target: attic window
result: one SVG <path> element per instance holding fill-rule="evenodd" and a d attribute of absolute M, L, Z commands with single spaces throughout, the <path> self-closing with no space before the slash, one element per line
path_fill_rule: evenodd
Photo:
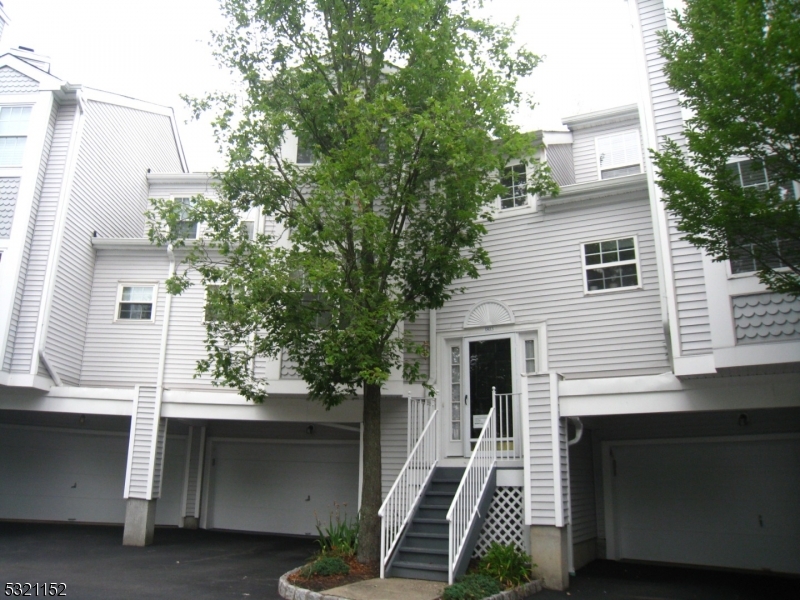
<path fill-rule="evenodd" d="M 5 106 L 0 108 L 0 167 L 21 167 L 31 111 L 31 106 Z"/>
<path fill-rule="evenodd" d="M 640 135 L 638 129 L 596 138 L 596 147 L 600 177 L 601 180 L 641 173 L 642 158 L 639 141 Z"/>
<path fill-rule="evenodd" d="M 523 206 L 527 205 L 527 193 L 526 170 L 525 164 L 519 164 L 506 167 L 501 183 L 506 189 L 503 195 L 500 199 L 500 209 L 506 209 Z"/>

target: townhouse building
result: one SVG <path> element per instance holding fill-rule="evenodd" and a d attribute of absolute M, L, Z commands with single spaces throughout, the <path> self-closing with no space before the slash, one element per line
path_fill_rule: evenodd
<path fill-rule="evenodd" d="M 539 133 L 537 141 L 562 190 L 557 197 L 535 197 L 525 191 L 526 165 L 511 163 L 501 177 L 508 191 L 497 200 L 483 243 L 493 262 L 479 279 L 453 282 L 466 292 L 403 327 L 432 348 L 421 369 L 438 394 L 431 399 L 396 373 L 386 383 L 382 410 L 384 575 L 451 579 L 492 541 L 515 543 L 529 552 L 548 588 L 565 589 L 570 573 L 598 557 L 799 573 L 800 563 L 800 301 L 766 291 L 746 264 L 716 263 L 682 240 L 673 217 L 664 211 L 647 149 L 682 133 L 684 120 L 676 94 L 666 85 L 655 37 L 668 23 L 663 0 L 630 0 L 642 71 L 642 103 L 564 119 L 566 131 Z M 306 399 L 306 388 L 285 356 L 257 361 L 253 368 L 269 382 L 269 399 L 256 406 L 194 371 L 204 352 L 205 291 L 197 284 L 174 298 L 164 288 L 183 251 L 150 245 L 143 215 L 150 198 L 188 198 L 216 193 L 212 176 L 187 171 L 171 110 L 65 82 L 50 74 L 43 58 L 15 50 L 0 58 L 0 347 L 0 519 L 124 523 L 125 544 L 150 544 L 155 525 L 311 535 L 333 510 L 356 515 L 361 477 L 361 401 L 357 398 L 329 411 Z M 273 218 L 254 210 L 242 217 L 250 232 L 275 232 Z M 308 160 L 290 139 L 283 150 L 289 159 Z M 189 224 L 186 237 L 202 239 L 202 224 Z"/>

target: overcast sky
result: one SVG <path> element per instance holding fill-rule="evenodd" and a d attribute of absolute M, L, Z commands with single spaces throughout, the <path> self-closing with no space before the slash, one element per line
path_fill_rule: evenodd
<path fill-rule="evenodd" d="M 198 95 L 227 86 L 229 74 L 218 69 L 209 49 L 210 32 L 224 26 L 216 0 L 139 0 L 132 2 L 109 0 L 1 0 L 12 22 L 3 35 L 2 46 L 26 46 L 51 58 L 51 73 L 72 83 L 110 91 L 173 107 L 178 115 L 180 131 L 190 170 L 201 171 L 223 166 L 211 136 L 208 120 L 185 124 L 188 115 L 178 94 Z M 533 93 L 538 106 L 533 111 L 521 110 L 516 120 L 525 129 L 561 129 L 561 117 L 637 102 L 632 39 L 627 0 L 486 0 L 487 11 L 493 18 L 507 23 L 519 16 L 517 39 L 546 59 L 522 85 L 523 91 Z"/>

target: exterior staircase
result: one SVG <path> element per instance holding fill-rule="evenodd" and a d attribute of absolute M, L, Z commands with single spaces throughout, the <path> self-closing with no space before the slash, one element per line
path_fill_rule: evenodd
<path fill-rule="evenodd" d="M 448 581 L 448 560 L 449 526 L 446 516 L 464 473 L 464 468 L 452 467 L 436 467 L 431 480 L 422 497 L 398 546 L 394 559 L 390 565 L 387 575 L 395 577 L 441 581 Z"/>

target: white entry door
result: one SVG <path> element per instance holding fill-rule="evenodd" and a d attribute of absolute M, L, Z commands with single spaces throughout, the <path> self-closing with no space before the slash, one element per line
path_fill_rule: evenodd
<path fill-rule="evenodd" d="M 606 442 L 604 477 L 607 487 L 606 506 L 609 558 L 642 560 L 791 573 L 800 573 L 800 439 L 788 437 L 745 437 L 629 443 Z"/>

